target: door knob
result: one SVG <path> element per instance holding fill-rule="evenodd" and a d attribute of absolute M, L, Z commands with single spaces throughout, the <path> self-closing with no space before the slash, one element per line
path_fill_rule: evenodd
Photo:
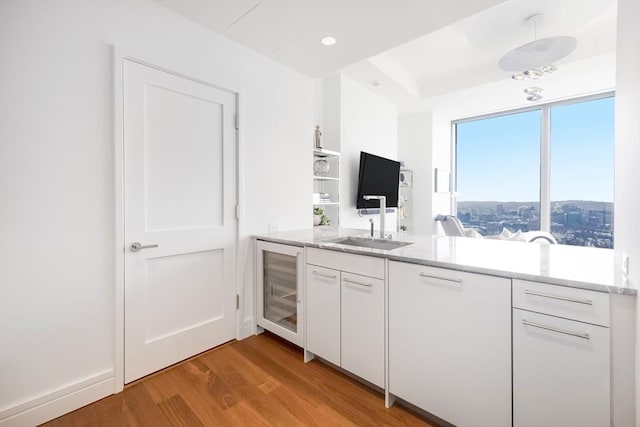
<path fill-rule="evenodd" d="M 156 248 L 160 245 L 156 244 L 142 245 L 142 244 L 138 242 L 135 242 L 131 244 L 130 248 L 132 252 L 137 252 L 141 250 L 142 249 L 152 248 Z"/>

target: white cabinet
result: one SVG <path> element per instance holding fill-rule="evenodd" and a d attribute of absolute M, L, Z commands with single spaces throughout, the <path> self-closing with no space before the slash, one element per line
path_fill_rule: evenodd
<path fill-rule="evenodd" d="M 389 266 L 388 334 L 389 348 L 389 392 L 459 427 L 492 427 L 511 426 L 511 281 L 507 279 L 390 261 Z"/>
<path fill-rule="evenodd" d="M 341 367 L 384 389 L 384 280 L 342 272 L 341 277 Z"/>
<path fill-rule="evenodd" d="M 513 339 L 513 393 L 514 427 L 528 427 L 548 425 L 567 427 L 603 427 L 611 425 L 610 396 L 610 342 L 609 315 L 609 295 L 596 292 L 514 280 Z M 576 321 L 586 319 L 590 322 Z"/>
<path fill-rule="evenodd" d="M 307 264 L 306 271 L 306 294 L 307 298 L 306 317 L 306 349 L 311 352 L 336 365 L 340 366 L 340 296 L 341 292 L 340 285 L 340 272 L 335 270 Z"/>
<path fill-rule="evenodd" d="M 262 241 L 256 241 L 256 294 L 257 298 L 256 311 L 257 325 L 274 333 L 299 346 L 303 346 L 303 306 L 302 287 L 304 271 L 302 255 L 304 248 Z"/>
<path fill-rule="evenodd" d="M 316 249 L 307 247 L 306 286 L 307 305 L 306 316 L 306 350 L 384 389 L 385 358 L 384 275 L 384 259 Z"/>

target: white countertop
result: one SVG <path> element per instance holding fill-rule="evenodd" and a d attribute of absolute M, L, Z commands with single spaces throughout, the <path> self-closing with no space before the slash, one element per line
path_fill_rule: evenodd
<path fill-rule="evenodd" d="M 315 227 L 308 229 L 259 235 L 254 238 L 273 242 L 326 249 L 386 258 L 392 260 L 505 277 L 535 281 L 598 291 L 630 295 L 637 295 L 637 289 L 626 284 L 622 279 L 622 274 L 614 270 L 614 252 L 610 249 L 589 248 L 563 245 L 557 245 L 445 236 L 406 234 L 394 235 L 393 239 L 413 244 L 390 250 L 384 250 L 344 245 L 329 242 L 340 237 L 355 236 L 369 237 L 368 231 L 364 230 L 329 227 Z"/>

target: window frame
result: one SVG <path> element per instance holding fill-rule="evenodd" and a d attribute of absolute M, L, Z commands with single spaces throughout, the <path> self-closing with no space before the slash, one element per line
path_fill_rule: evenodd
<path fill-rule="evenodd" d="M 574 104 L 612 97 L 616 98 L 614 89 L 609 91 L 535 105 L 474 116 L 451 121 L 451 159 L 452 181 L 451 204 L 450 209 L 453 215 L 457 216 L 458 175 L 457 154 L 458 149 L 456 129 L 459 124 L 504 116 L 538 110 L 541 112 L 540 129 L 540 192 L 539 196 L 540 212 L 540 230 L 550 232 L 551 224 L 551 119 L 551 109 L 555 107 Z"/>

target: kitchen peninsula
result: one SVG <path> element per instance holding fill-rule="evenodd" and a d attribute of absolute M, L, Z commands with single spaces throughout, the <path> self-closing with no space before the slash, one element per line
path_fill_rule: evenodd
<path fill-rule="evenodd" d="M 390 250 L 339 243 L 347 238 L 370 238 L 369 231 L 323 227 L 256 236 L 257 243 L 299 248 L 301 274 L 297 301 L 306 361 L 318 357 L 384 391 L 388 406 L 398 399 L 425 411 L 426 416 L 459 426 L 532 426 L 536 425 L 625 426 L 633 419 L 635 289 L 628 286 L 614 270 L 613 250 L 456 237 L 402 234 L 392 238 L 409 244 Z"/>

